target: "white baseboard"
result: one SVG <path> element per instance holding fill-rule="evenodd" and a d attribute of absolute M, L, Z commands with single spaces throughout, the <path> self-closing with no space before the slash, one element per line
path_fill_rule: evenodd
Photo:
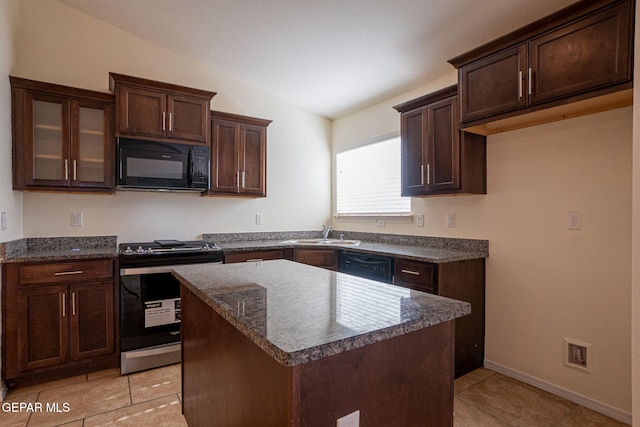
<path fill-rule="evenodd" d="M 547 382 L 497 363 L 485 359 L 484 363 L 484 367 L 533 386 L 568 400 L 572 402 L 597 412 L 624 423 L 632 425 L 632 414 L 610 406 L 556 385 Z"/>

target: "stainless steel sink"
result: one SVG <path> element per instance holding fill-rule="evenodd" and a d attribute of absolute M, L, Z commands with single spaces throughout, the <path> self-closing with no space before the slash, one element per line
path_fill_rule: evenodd
<path fill-rule="evenodd" d="M 351 240 L 329 239 L 325 239 L 320 238 L 316 239 L 295 239 L 279 242 L 283 244 L 308 245 L 328 245 L 351 246 L 356 246 L 360 244 L 360 240 Z"/>

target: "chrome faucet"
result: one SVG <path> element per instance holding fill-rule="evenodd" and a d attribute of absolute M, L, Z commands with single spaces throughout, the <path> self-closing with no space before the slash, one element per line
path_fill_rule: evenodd
<path fill-rule="evenodd" d="M 328 229 L 323 223 L 323 240 L 327 240 L 329 235 L 329 234 L 333 228 L 333 226 L 329 226 Z"/>

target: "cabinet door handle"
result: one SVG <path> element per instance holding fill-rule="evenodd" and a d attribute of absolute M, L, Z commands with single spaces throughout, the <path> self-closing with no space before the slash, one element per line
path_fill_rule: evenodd
<path fill-rule="evenodd" d="M 242 188 L 245 188 L 245 171 L 242 171 L 241 178 Z"/>
<path fill-rule="evenodd" d="M 173 132 L 172 129 L 172 114 L 170 111 L 169 116 L 169 132 Z"/>
<path fill-rule="evenodd" d="M 532 93 L 532 68 L 529 67 L 528 72 L 528 94 L 531 95 Z"/>
<path fill-rule="evenodd" d="M 61 296 L 62 300 L 62 317 L 66 317 L 66 293 L 63 292 Z"/>
<path fill-rule="evenodd" d="M 427 175 L 426 173 L 427 179 L 427 185 L 430 185 L 430 164 L 427 164 Z"/>
<path fill-rule="evenodd" d="M 163 132 L 166 131 L 166 113 L 164 112 L 162 112 L 162 128 Z"/>
<path fill-rule="evenodd" d="M 260 262 L 265 260 L 261 258 L 256 258 L 254 259 L 248 259 L 244 261 L 246 262 Z"/>
<path fill-rule="evenodd" d="M 77 179 L 77 160 L 74 159 L 73 162 L 73 181 L 76 181 Z"/>
<path fill-rule="evenodd" d="M 523 74 L 521 70 L 518 73 L 518 99 L 521 99 L 523 95 Z"/>
<path fill-rule="evenodd" d="M 424 164 L 421 164 L 421 186 L 424 186 Z"/>
<path fill-rule="evenodd" d="M 82 270 L 76 270 L 74 271 L 55 272 L 54 275 L 56 276 L 62 276 L 71 275 L 82 274 L 85 272 Z"/>
<path fill-rule="evenodd" d="M 72 315 L 75 316 L 76 314 L 76 303 L 75 292 L 72 292 Z"/>
<path fill-rule="evenodd" d="M 69 179 L 69 168 L 68 159 L 65 159 L 64 162 L 65 175 L 64 179 L 65 181 Z"/>
<path fill-rule="evenodd" d="M 401 272 L 404 273 L 419 276 L 420 274 L 419 272 L 415 271 L 402 269 Z"/>

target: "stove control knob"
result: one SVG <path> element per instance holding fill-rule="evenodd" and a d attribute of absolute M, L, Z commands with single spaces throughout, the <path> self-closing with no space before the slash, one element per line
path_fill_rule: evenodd
<path fill-rule="evenodd" d="M 139 254 L 143 254 L 145 252 L 143 248 L 141 247 L 143 246 L 139 246 L 136 251 Z"/>
<path fill-rule="evenodd" d="M 203 251 L 210 251 L 211 249 L 211 248 L 208 243 L 205 243 L 203 247 L 202 248 Z"/>
<path fill-rule="evenodd" d="M 130 246 L 127 246 L 124 252 L 126 254 L 132 254 L 133 252 L 133 251 Z"/>

